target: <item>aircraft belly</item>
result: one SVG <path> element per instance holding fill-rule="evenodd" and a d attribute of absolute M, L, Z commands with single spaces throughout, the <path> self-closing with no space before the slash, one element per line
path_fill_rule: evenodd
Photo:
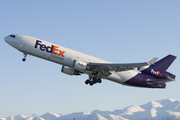
<path fill-rule="evenodd" d="M 111 72 L 113 73 L 106 78 L 107 79 L 111 81 L 123 84 L 123 79 L 122 81 L 121 77 L 114 72 Z"/>
<path fill-rule="evenodd" d="M 123 83 L 129 80 L 138 74 L 139 73 L 133 70 L 126 70 L 128 71 L 116 72 L 116 73 L 121 79 L 121 80 Z"/>

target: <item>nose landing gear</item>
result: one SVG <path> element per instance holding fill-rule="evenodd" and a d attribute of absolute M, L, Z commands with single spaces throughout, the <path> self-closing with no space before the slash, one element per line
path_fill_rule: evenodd
<path fill-rule="evenodd" d="M 93 77 L 91 77 L 85 81 L 85 84 L 89 84 L 91 86 L 97 83 L 101 83 L 102 82 L 101 78 L 95 77 L 91 78 Z"/>
<path fill-rule="evenodd" d="M 29 54 L 26 53 L 22 53 L 24 54 L 24 58 L 22 60 L 24 63 L 26 60 L 26 56 Z"/>

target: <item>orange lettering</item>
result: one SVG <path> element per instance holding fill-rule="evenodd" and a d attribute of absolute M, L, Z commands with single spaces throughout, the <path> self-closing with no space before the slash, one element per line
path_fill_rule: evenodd
<path fill-rule="evenodd" d="M 59 50 L 60 53 L 58 54 L 60 57 L 60 54 L 63 58 L 65 56 L 63 54 L 66 52 L 64 51 Z"/>
<path fill-rule="evenodd" d="M 158 76 L 162 76 L 162 75 L 158 70 Z"/>
<path fill-rule="evenodd" d="M 52 54 L 58 55 L 57 54 L 55 51 L 58 51 L 59 46 L 58 48 L 58 46 L 54 46 L 53 49 Z"/>

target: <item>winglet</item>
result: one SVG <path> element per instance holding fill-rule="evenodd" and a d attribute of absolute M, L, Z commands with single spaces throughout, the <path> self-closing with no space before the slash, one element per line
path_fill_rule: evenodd
<path fill-rule="evenodd" d="M 150 65 L 154 64 L 157 60 L 159 58 L 155 57 L 147 63 Z"/>

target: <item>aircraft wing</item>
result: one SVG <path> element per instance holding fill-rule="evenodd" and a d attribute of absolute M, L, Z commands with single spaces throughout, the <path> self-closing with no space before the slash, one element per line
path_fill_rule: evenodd
<path fill-rule="evenodd" d="M 122 71 L 131 70 L 135 68 L 145 66 L 149 64 L 146 62 L 142 62 L 144 63 L 135 63 L 121 64 L 106 63 L 89 63 L 88 66 L 92 69 L 98 71 L 98 70 L 105 71 L 113 71 L 118 72 Z"/>

